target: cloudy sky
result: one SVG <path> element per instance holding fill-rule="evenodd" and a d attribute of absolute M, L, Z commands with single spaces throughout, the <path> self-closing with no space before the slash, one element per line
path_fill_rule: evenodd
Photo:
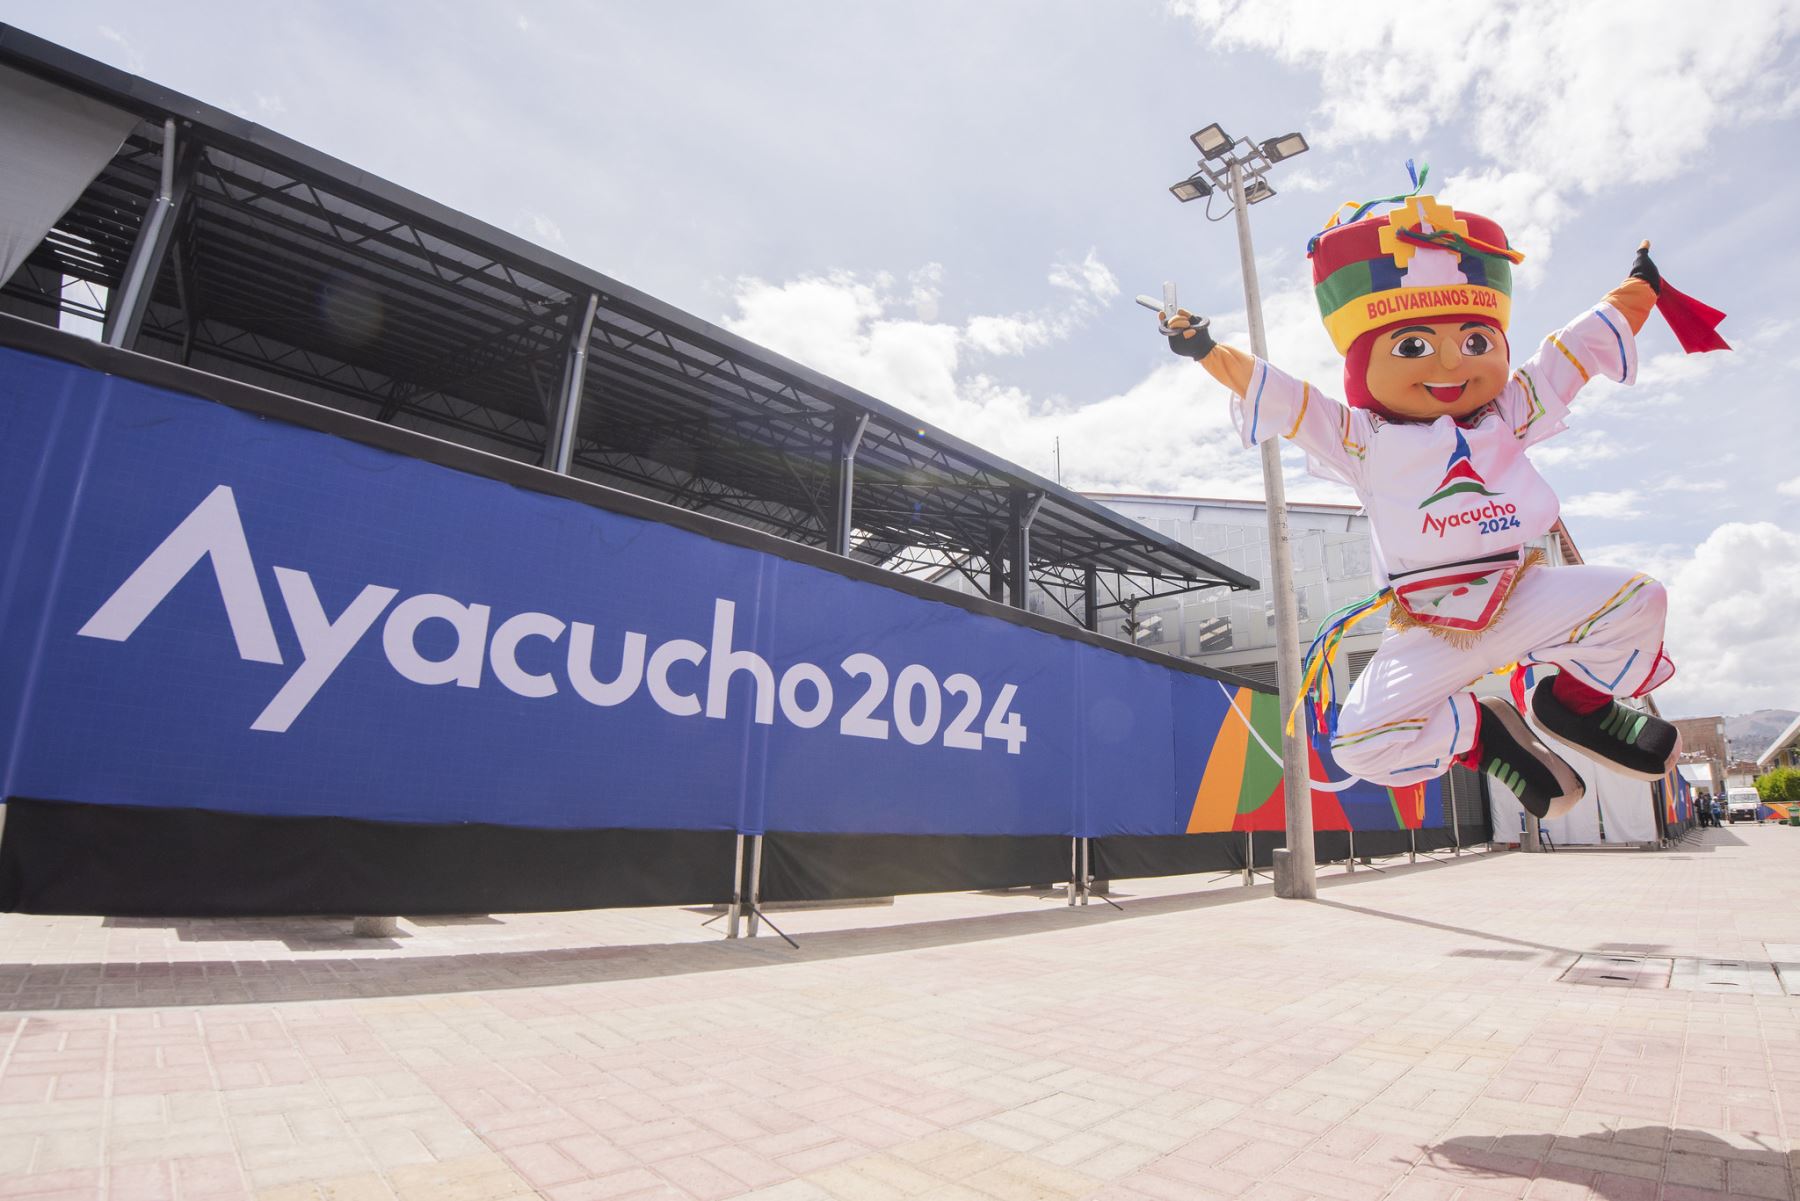
<path fill-rule="evenodd" d="M 1800 706 L 1800 446 L 1792 394 L 1800 362 L 1793 197 L 1800 189 L 1800 0 L 1355 7 L 1312 0 L 765 2 L 661 4 L 275 4 L 0 1 L 0 19 L 220 106 L 524 236 L 794 357 L 1048 475 L 1060 437 L 1063 481 L 1077 488 L 1260 497 L 1256 457 L 1235 447 L 1221 391 L 1167 351 L 1131 295 L 1177 280 L 1182 301 L 1242 341 L 1243 303 L 1233 232 L 1165 191 L 1194 165 L 1187 134 L 1210 121 L 1257 138 L 1301 129 L 1315 149 L 1275 173 L 1278 195 L 1253 214 L 1273 360 L 1336 391 L 1341 372 L 1311 301 L 1303 245 L 1339 202 L 1404 191 L 1406 159 L 1428 162 L 1440 197 L 1499 219 L 1527 256 L 1514 289 L 1513 343 L 1528 347 L 1620 281 L 1642 237 L 1678 287 L 1728 311 L 1733 353 L 1683 357 L 1658 318 L 1644 333 L 1640 385 L 1584 392 L 1569 432 L 1535 452 L 1587 559 L 1650 568 L 1672 589 L 1669 645 L 1682 671 L 1658 696 L 1674 715 Z M 1290 495 L 1349 500 L 1292 460 Z"/>

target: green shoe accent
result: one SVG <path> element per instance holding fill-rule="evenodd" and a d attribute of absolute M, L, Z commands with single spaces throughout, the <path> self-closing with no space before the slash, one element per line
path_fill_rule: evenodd
<path fill-rule="evenodd" d="M 1515 794 L 1519 793 L 1523 784 L 1523 776 L 1509 765 L 1496 758 L 1490 761 L 1486 767 L 1487 774 L 1492 775 Z"/>
<path fill-rule="evenodd" d="M 1635 745 L 1638 738 L 1649 721 L 1649 715 L 1638 713 L 1613 701 L 1599 725 L 1600 731 L 1629 745 Z"/>

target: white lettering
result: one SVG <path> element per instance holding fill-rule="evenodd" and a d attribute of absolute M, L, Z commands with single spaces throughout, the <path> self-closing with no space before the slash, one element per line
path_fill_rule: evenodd
<path fill-rule="evenodd" d="M 576 622 L 571 625 L 568 664 L 571 685 L 583 699 L 597 706 L 608 707 L 620 704 L 634 695 L 644 675 L 646 636 L 638 632 L 627 632 L 624 637 L 620 668 L 614 679 L 603 683 L 597 680 L 592 672 L 592 647 L 595 630 L 590 623 Z"/>
<path fill-rule="evenodd" d="M 695 694 L 678 692 L 669 684 L 668 675 L 670 667 L 678 661 L 698 665 L 706 655 L 706 647 L 690 640 L 676 639 L 660 645 L 650 657 L 647 675 L 648 689 L 655 702 L 668 713 L 679 716 L 691 716 L 701 712 L 701 703 Z"/>
<path fill-rule="evenodd" d="M 479 604 L 466 605 L 440 594 L 421 594 L 404 600 L 391 611 L 383 630 L 383 644 L 389 661 L 402 676 L 417 683 L 431 685 L 453 683 L 466 688 L 480 687 L 490 608 Z M 449 622 L 457 633 L 457 645 L 448 657 L 440 661 L 427 660 L 417 651 L 415 639 L 418 626 L 433 618 Z"/>
<path fill-rule="evenodd" d="M 280 665 L 282 660 L 231 487 L 219 485 L 166 537 L 78 631 L 79 636 L 125 642 L 202 558 L 209 559 L 240 659 Z"/>
<path fill-rule="evenodd" d="M 528 612 L 509 618 L 495 632 L 490 650 L 490 661 L 496 678 L 511 691 L 525 697 L 540 698 L 554 695 L 558 690 L 553 676 L 548 673 L 537 674 L 524 671 L 517 662 L 516 655 L 519 643 L 527 637 L 541 637 L 553 643 L 564 631 L 566 623 L 548 614 Z"/>
<path fill-rule="evenodd" d="M 308 573 L 276 566 L 275 576 L 300 646 L 303 661 L 251 725 L 252 730 L 284 733 L 328 680 L 398 592 L 395 588 L 367 585 L 334 621 L 327 617 Z"/>
<path fill-rule="evenodd" d="M 504 688 L 521 697 L 548 698 L 560 692 L 560 671 L 528 671 L 519 661 L 521 644 L 532 637 L 556 644 L 567 631 L 567 682 L 579 697 L 597 707 L 618 706 L 645 687 L 656 705 L 673 716 L 727 719 L 732 684 L 740 674 L 749 676 L 751 720 L 772 725 L 777 711 L 795 728 L 810 730 L 826 725 L 836 708 L 833 682 L 825 667 L 804 661 L 779 669 L 754 650 L 734 647 L 736 602 L 716 597 L 710 645 L 677 637 L 653 648 L 645 632 L 623 632 L 616 673 L 605 681 L 594 673 L 595 626 L 534 611 L 516 613 L 491 632 L 491 607 L 429 592 L 400 600 L 396 588 L 368 584 L 333 618 L 327 613 L 309 573 L 277 565 L 271 569 L 299 646 L 300 662 L 252 723 L 251 730 L 286 733 L 386 614 L 381 639 L 388 662 L 401 677 L 418 684 L 480 689 L 487 665 Z M 232 489 L 221 484 L 199 503 L 118 587 L 78 632 L 80 636 L 124 642 L 204 559 L 209 560 L 238 652 L 245 661 L 283 663 Z M 909 745 L 931 745 L 945 725 L 945 693 L 961 702 L 941 740 L 946 747 L 980 750 L 988 739 L 1001 741 L 1009 754 L 1019 754 L 1028 736 L 1023 721 L 1011 708 L 1018 688 L 1004 684 L 977 735 L 973 728 L 982 711 L 982 689 L 973 676 L 955 672 L 942 680 L 922 663 L 907 664 L 894 680 L 891 720 L 874 716 L 889 699 L 889 668 L 877 655 L 853 651 L 839 665 L 852 681 L 863 680 L 836 728 L 846 736 L 886 740 L 892 725 Z M 1496 500 L 1426 524 L 1441 531 L 1476 521 L 1508 521 L 1516 506 Z M 455 642 L 441 658 L 429 658 L 418 648 L 419 629 L 429 621 L 448 622 Z M 678 663 L 698 670 L 675 683 L 669 678 Z M 444 646 L 441 635 L 427 644 Z"/>
<path fill-rule="evenodd" d="M 752 677 L 754 688 L 754 720 L 760 724 L 772 724 L 774 719 L 775 685 L 772 669 L 764 659 L 753 651 L 731 649 L 736 603 L 719 598 L 716 602 L 705 713 L 708 718 L 726 718 L 729 686 L 732 675 L 745 671 Z"/>
<path fill-rule="evenodd" d="M 902 738 L 913 745 L 925 745 L 935 738 L 941 721 L 942 701 L 938 680 L 929 669 L 919 664 L 911 664 L 901 670 L 896 679 L 893 696 L 893 721 Z M 915 693 L 921 698 L 923 712 L 916 719 L 913 713 L 912 697 Z"/>
<path fill-rule="evenodd" d="M 782 715 L 792 724 L 803 729 L 816 728 L 827 720 L 833 704 L 833 690 L 827 673 L 818 665 L 801 661 L 789 668 L 781 677 L 779 699 Z M 810 708 L 800 706 L 797 692 L 802 684 L 812 684 L 816 699 Z"/>

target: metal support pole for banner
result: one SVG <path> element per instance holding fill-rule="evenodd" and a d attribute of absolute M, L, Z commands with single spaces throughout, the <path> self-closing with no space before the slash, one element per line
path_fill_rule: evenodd
<path fill-rule="evenodd" d="M 1031 527 L 1044 500 L 1043 492 L 1030 492 L 1020 489 L 1013 492 L 1011 498 L 1012 532 L 1012 558 L 1010 564 L 1009 602 L 1014 608 L 1026 609 L 1028 600 Z"/>
<path fill-rule="evenodd" d="M 119 290 L 110 300 L 102 330 L 103 343 L 130 350 L 138 336 L 168 247 L 172 239 L 176 217 L 185 199 L 192 173 L 192 157 L 184 149 L 178 154 L 175 118 L 164 120 L 160 178 L 157 192 L 150 205 L 129 258 Z"/>
<path fill-rule="evenodd" d="M 739 925 L 741 910 L 745 836 L 739 832 L 735 840 L 735 850 L 730 903 L 728 911 L 729 916 L 727 937 L 731 939 L 739 938 Z"/>
<path fill-rule="evenodd" d="M 748 898 L 749 912 L 747 935 L 753 939 L 757 934 L 759 921 L 762 917 L 758 904 L 760 896 L 760 879 L 763 835 L 752 836 L 751 853 L 751 868 Z"/>
<path fill-rule="evenodd" d="M 599 301 L 598 293 L 589 292 L 582 314 L 571 327 L 567 349 L 559 409 L 550 431 L 545 456 L 545 465 L 559 474 L 569 475 L 578 433 L 588 359 L 588 350 Z"/>
<path fill-rule="evenodd" d="M 1416 864 L 1418 854 L 1417 847 L 1416 830 L 1409 828 L 1409 863 Z"/>
<path fill-rule="evenodd" d="M 1080 886 L 1079 851 L 1080 838 L 1072 836 L 1071 843 L 1071 851 L 1069 881 L 1066 894 L 1068 907 L 1074 907 L 1077 903 L 1077 897 Z"/>
<path fill-rule="evenodd" d="M 764 835 L 753 835 L 750 881 L 747 903 L 749 914 L 748 937 L 755 937 L 760 924 L 765 924 L 794 949 L 798 949 L 798 943 L 777 926 L 760 908 L 760 881 Z"/>
<path fill-rule="evenodd" d="M 1245 834 L 1245 851 L 1244 886 L 1252 886 L 1254 882 L 1253 855 L 1253 831 L 1246 829 Z"/>
<path fill-rule="evenodd" d="M 1084 838 L 1082 852 L 1083 872 L 1083 904 L 1087 904 L 1091 896 L 1096 895 L 1093 888 L 1093 876 L 1091 838 Z M 1116 910 L 1123 912 L 1123 907 L 1102 892 L 1099 899 Z"/>
<path fill-rule="evenodd" d="M 856 456 L 871 416 L 867 411 L 854 413 L 838 412 L 834 433 L 836 457 L 830 528 L 832 537 L 831 550 L 841 556 L 849 556 L 854 522 L 854 504 L 853 500 Z"/>
<path fill-rule="evenodd" d="M 1358 858 L 1355 851 L 1354 834 L 1354 827 L 1350 827 L 1347 832 L 1349 837 L 1349 850 L 1348 871 L 1354 873 L 1358 867 Z M 1380 874 L 1386 874 L 1387 869 L 1375 866 L 1372 862 L 1365 861 L 1361 865 Z"/>
<path fill-rule="evenodd" d="M 1459 807 L 1459 798 L 1453 772 L 1445 774 L 1443 792 L 1450 809 L 1451 826 L 1453 835 L 1453 857 L 1460 857 L 1461 850 L 1460 827 L 1458 811 Z"/>

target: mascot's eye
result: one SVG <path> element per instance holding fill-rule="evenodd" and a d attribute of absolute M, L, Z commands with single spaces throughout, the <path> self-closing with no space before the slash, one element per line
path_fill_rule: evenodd
<path fill-rule="evenodd" d="M 1494 348 L 1494 343 L 1488 335 L 1480 332 L 1472 332 L 1464 341 L 1462 348 L 1463 354 L 1469 356 L 1477 356 L 1485 354 Z"/>
<path fill-rule="evenodd" d="M 1394 356 L 1409 359 L 1423 358 L 1433 353 L 1432 345 L 1421 337 L 1415 335 L 1403 338 L 1394 346 L 1391 352 Z"/>

